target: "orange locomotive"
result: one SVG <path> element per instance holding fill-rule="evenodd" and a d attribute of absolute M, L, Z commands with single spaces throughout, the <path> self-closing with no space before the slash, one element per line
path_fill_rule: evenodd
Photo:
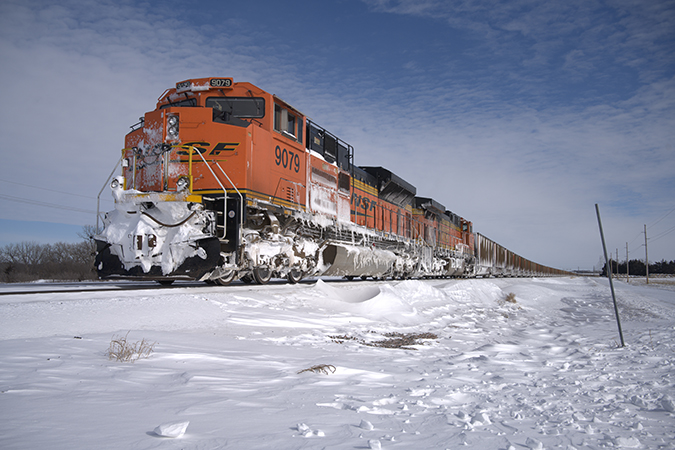
<path fill-rule="evenodd" d="M 200 280 L 226 284 L 236 279 L 265 283 L 272 277 L 284 277 L 295 283 L 305 276 L 388 277 L 443 276 L 468 276 L 477 273 L 472 224 L 448 211 L 433 199 L 417 197 L 415 187 L 383 167 L 358 167 L 353 164 L 353 148 L 280 99 L 251 84 L 223 77 L 185 80 L 161 94 L 155 110 L 147 113 L 127 136 L 121 160 L 123 171 L 111 184 L 116 207 L 103 218 L 104 228 L 97 237 L 97 271 L 102 278 L 152 279 L 168 283 L 176 279 Z"/>

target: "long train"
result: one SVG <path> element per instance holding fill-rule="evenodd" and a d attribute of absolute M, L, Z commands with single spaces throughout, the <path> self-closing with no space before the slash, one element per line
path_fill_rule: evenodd
<path fill-rule="evenodd" d="M 295 283 L 308 276 L 333 276 L 371 278 L 510 276 L 547 276 L 567 273 L 528 261 L 473 230 L 471 222 L 447 210 L 433 198 L 419 197 L 414 186 L 383 167 L 354 166 L 354 148 L 313 121 L 281 99 L 247 82 L 234 82 L 232 78 L 204 78 L 181 81 L 160 96 L 155 110 L 146 113 L 127 135 L 121 158 L 122 173 L 110 182 L 116 207 L 102 218 L 104 227 L 95 238 L 97 244 L 96 267 L 100 278 L 148 279 L 170 284 L 175 279 L 198 280 L 225 285 L 237 279 L 264 284 L 275 276 Z"/>

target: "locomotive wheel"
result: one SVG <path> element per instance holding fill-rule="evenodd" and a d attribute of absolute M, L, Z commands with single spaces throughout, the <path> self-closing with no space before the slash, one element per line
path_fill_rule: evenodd
<path fill-rule="evenodd" d="M 272 270 L 266 267 L 257 267 L 253 269 L 253 277 L 256 282 L 257 283 L 262 285 L 267 284 L 270 280 L 272 276 Z"/>
<path fill-rule="evenodd" d="M 303 277 L 303 272 L 298 269 L 292 269 L 288 272 L 287 276 L 287 280 L 292 284 L 295 284 L 299 282 Z"/>
<path fill-rule="evenodd" d="M 234 280 L 236 276 L 236 272 L 233 270 L 227 273 L 223 276 L 214 280 L 216 284 L 223 286 L 227 286 L 228 285 Z"/>

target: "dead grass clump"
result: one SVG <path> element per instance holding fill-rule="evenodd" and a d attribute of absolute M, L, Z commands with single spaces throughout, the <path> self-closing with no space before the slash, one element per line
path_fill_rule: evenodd
<path fill-rule="evenodd" d="M 112 360 L 120 362 L 130 362 L 132 363 L 139 359 L 149 357 L 157 343 L 147 341 L 144 339 L 133 343 L 127 340 L 129 332 L 125 335 L 113 336 L 108 349 L 107 353 L 109 360 Z"/>
<path fill-rule="evenodd" d="M 337 335 L 335 336 L 329 336 L 330 339 L 331 337 L 331 341 L 340 344 L 342 344 L 346 341 L 351 340 L 355 341 L 359 340 L 355 337 L 346 335 Z"/>
<path fill-rule="evenodd" d="M 340 344 L 344 343 L 346 341 L 355 341 L 362 345 L 374 347 L 387 348 L 397 348 L 411 350 L 417 350 L 413 346 L 422 344 L 421 340 L 429 340 L 438 339 L 437 335 L 433 333 L 405 333 L 391 332 L 383 334 L 387 339 L 372 341 L 368 341 L 351 336 L 346 335 L 334 336 L 329 336 L 333 342 Z"/>
<path fill-rule="evenodd" d="M 384 334 L 388 339 L 367 343 L 363 343 L 369 346 L 385 348 L 396 348 L 416 350 L 410 346 L 421 344 L 420 340 L 431 339 L 438 339 L 437 335 L 433 333 L 410 333 L 406 334 L 402 333 L 393 332 Z"/>
<path fill-rule="evenodd" d="M 512 303 L 517 303 L 516 299 L 516 295 L 513 293 L 508 293 L 505 298 L 504 300 L 507 302 Z"/>
<path fill-rule="evenodd" d="M 322 373 L 327 375 L 330 373 L 335 373 L 336 369 L 336 367 L 332 365 L 326 364 L 319 364 L 321 365 L 316 365 L 306 369 L 299 371 L 298 374 L 300 374 L 306 372 Z"/>

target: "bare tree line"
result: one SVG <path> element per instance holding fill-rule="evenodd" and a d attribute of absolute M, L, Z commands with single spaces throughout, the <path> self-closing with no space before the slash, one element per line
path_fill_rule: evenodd
<path fill-rule="evenodd" d="M 60 242 L 53 244 L 43 244 L 31 241 L 10 244 L 0 247 L 0 282 L 26 282 L 44 279 L 53 280 L 94 280 L 98 278 L 94 267 L 95 245 L 92 239 L 93 234 L 93 227 L 86 226 L 80 234 L 84 241 L 76 243 L 68 243 Z"/>

